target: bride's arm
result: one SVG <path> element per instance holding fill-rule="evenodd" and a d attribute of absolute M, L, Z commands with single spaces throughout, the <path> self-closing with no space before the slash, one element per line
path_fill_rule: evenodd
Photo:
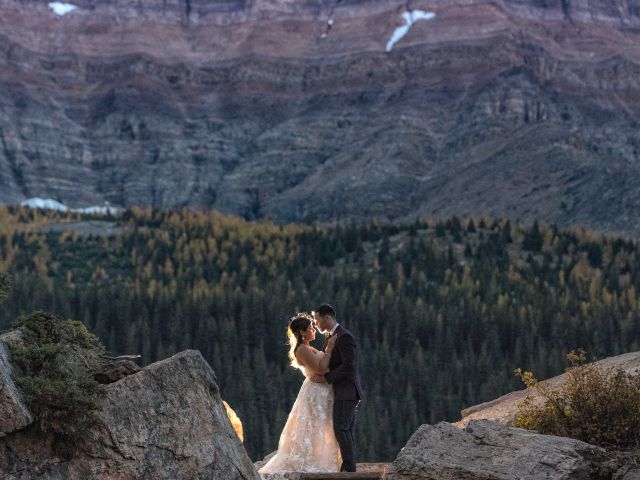
<path fill-rule="evenodd" d="M 337 341 L 337 336 L 334 335 L 328 340 L 326 349 L 322 356 L 319 356 L 320 360 L 318 366 L 318 371 L 315 373 L 323 374 L 327 372 L 330 361 L 332 351 L 335 345 L 336 339 Z"/>
<path fill-rule="evenodd" d="M 313 372 L 319 374 L 324 374 L 327 370 L 332 350 L 335 343 L 331 338 L 323 355 L 318 355 L 313 352 L 311 347 L 303 345 L 297 348 L 295 355 L 298 361 Z"/>

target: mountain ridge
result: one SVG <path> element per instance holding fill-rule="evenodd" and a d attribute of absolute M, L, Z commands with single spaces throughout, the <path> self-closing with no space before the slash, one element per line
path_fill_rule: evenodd
<path fill-rule="evenodd" d="M 281 223 L 351 221 L 492 215 L 530 222 L 535 219 L 637 237 L 640 225 L 635 213 L 640 205 L 640 136 L 637 132 L 640 67 L 640 2 L 564 1 L 345 2 L 155 2 L 139 8 L 131 2 L 73 2 L 77 9 L 58 17 L 42 2 L 0 2 L 0 126 L 0 203 L 17 203 L 31 197 L 52 198 L 74 207 L 94 205 L 214 208 L 250 219 L 267 217 Z M 389 53 L 383 51 L 406 11 L 434 12 L 432 19 L 415 22 Z"/>

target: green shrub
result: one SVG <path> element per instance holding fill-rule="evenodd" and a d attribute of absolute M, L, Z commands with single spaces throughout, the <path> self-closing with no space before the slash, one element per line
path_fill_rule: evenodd
<path fill-rule="evenodd" d="M 21 327 L 23 342 L 9 345 L 13 362 L 19 373 L 16 379 L 35 418 L 35 425 L 43 432 L 51 432 L 68 447 L 78 440 L 86 429 L 95 423 L 94 413 L 103 389 L 93 377 L 96 368 L 101 364 L 104 348 L 96 337 L 88 331 L 82 323 L 70 320 L 62 321 L 48 312 L 37 311 L 31 314 L 20 317 L 13 326 Z"/>
<path fill-rule="evenodd" d="M 633 376 L 620 369 L 598 366 L 594 364 L 585 364 L 587 353 L 580 349 L 566 355 L 571 365 L 566 369 L 567 379 L 561 389 L 553 390 L 536 380 L 531 372 L 523 372 L 518 368 L 515 372 L 527 387 L 534 387 L 543 396 L 543 403 L 538 405 L 530 395 L 520 404 L 513 425 L 533 430 L 543 434 L 548 434 L 573 438 L 604 447 L 623 449 L 640 447 L 640 376 Z"/>

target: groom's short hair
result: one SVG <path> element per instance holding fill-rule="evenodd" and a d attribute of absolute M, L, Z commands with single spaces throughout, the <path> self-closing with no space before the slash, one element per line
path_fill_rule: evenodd
<path fill-rule="evenodd" d="M 317 313 L 321 316 L 329 315 L 333 318 L 335 319 L 336 315 L 336 313 L 335 308 L 328 304 L 323 304 L 316 308 Z"/>

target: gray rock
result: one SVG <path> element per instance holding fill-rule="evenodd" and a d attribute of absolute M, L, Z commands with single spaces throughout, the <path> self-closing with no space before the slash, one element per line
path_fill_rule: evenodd
<path fill-rule="evenodd" d="M 539 434 L 528 430 L 510 427 L 488 420 L 471 421 L 463 430 L 445 421 L 434 425 L 422 425 L 410 439 L 393 463 L 395 472 L 387 477 L 391 480 L 541 480 L 588 480 L 600 478 L 611 478 L 616 466 L 604 467 L 609 457 L 604 449 L 573 439 Z"/>
<path fill-rule="evenodd" d="M 20 343 L 22 339 L 20 330 L 15 330 L 0 336 L 0 437 L 29 425 L 33 420 L 33 416 L 26 404 L 23 395 L 12 379 L 12 374 L 13 368 L 10 362 L 10 354 L 6 342 Z"/>
<path fill-rule="evenodd" d="M 621 466 L 612 477 L 612 480 L 640 480 L 640 457 L 639 452 L 628 451 L 626 452 L 618 452 L 618 462 Z"/>
<path fill-rule="evenodd" d="M 95 380 L 103 384 L 109 384 L 117 381 L 125 377 L 141 370 L 141 368 L 134 362 L 130 360 L 125 359 L 121 360 L 114 360 L 108 361 L 99 367 L 94 376 Z"/>
<path fill-rule="evenodd" d="M 73 478 L 92 479 L 170 479 L 259 480 L 258 475 L 229 421 L 220 396 L 214 372 L 198 351 L 188 350 L 146 367 L 139 372 L 105 386 L 106 394 L 98 414 L 99 425 L 87 433 L 86 441 L 71 458 L 61 458 L 55 451 L 55 439 L 34 431 L 20 431 L 0 439 L 0 473 L 2 478 L 14 480 L 32 478 L 63 479 Z"/>
<path fill-rule="evenodd" d="M 283 472 L 279 473 L 271 473 L 263 474 L 262 476 L 264 480 L 302 480 L 304 473 L 300 472 Z"/>
<path fill-rule="evenodd" d="M 636 468 L 627 471 L 620 479 L 621 480 L 640 480 L 640 469 L 635 469 Z"/>
<path fill-rule="evenodd" d="M 264 466 L 272 457 L 276 455 L 277 451 L 277 450 L 272 452 L 266 456 L 261 460 L 256 462 L 254 462 L 254 467 L 258 470 Z"/>

